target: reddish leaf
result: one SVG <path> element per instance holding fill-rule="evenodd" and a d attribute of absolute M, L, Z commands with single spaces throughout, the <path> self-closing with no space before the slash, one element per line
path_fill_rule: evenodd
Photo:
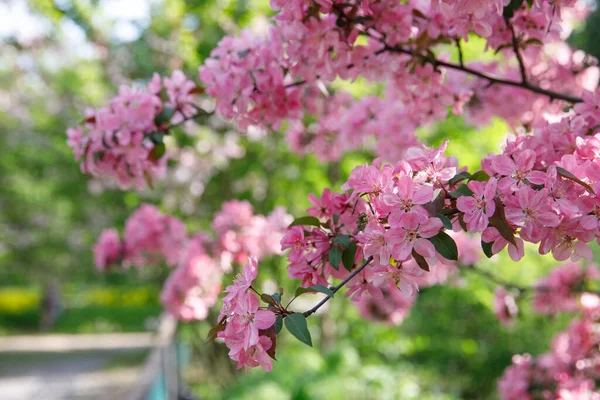
<path fill-rule="evenodd" d="M 425 258 L 419 254 L 413 249 L 412 251 L 412 255 L 415 260 L 421 269 L 425 270 L 425 271 L 429 272 L 430 270 L 429 266 Z"/>
<path fill-rule="evenodd" d="M 264 330 L 259 330 L 259 335 L 262 336 L 266 336 L 271 340 L 272 344 L 272 345 L 267 352 L 267 353 L 272 359 L 277 361 L 276 356 L 276 339 L 277 333 L 274 325 L 269 328 Z"/>
<path fill-rule="evenodd" d="M 203 87 L 199 87 L 197 86 L 195 87 L 189 91 L 189 94 L 202 94 L 206 91 L 205 90 Z"/>
<path fill-rule="evenodd" d="M 490 219 L 490 225 L 496 228 L 502 237 L 510 243 L 516 246 L 513 228 L 509 224 L 505 216 L 504 207 L 502 203 L 498 197 L 495 198 L 496 208 L 494 215 Z"/>
<path fill-rule="evenodd" d="M 217 337 L 218 333 L 224 330 L 227 324 L 227 323 L 225 319 L 223 319 L 219 324 L 211 329 L 208 334 L 206 340 L 205 338 L 204 344 L 210 343 L 210 342 L 214 341 Z"/>
<path fill-rule="evenodd" d="M 561 176 L 574 182 L 577 183 L 585 188 L 589 193 L 594 194 L 596 194 L 595 193 L 592 187 L 588 184 L 582 181 L 570 172 L 560 167 L 556 167 L 557 173 Z"/>

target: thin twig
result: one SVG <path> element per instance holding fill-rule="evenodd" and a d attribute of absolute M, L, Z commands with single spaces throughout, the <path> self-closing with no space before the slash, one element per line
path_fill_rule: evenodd
<path fill-rule="evenodd" d="M 463 268 L 466 270 L 477 274 L 487 279 L 496 284 L 505 288 L 515 290 L 521 294 L 528 291 L 536 289 L 532 287 L 525 287 L 509 282 L 490 272 L 482 269 L 477 268 L 475 265 L 472 265 L 467 268 Z"/>
<path fill-rule="evenodd" d="M 459 60 L 459 65 L 462 67 L 464 67 L 464 60 L 463 53 L 461 45 L 460 38 L 456 38 L 455 41 L 457 47 Z"/>
<path fill-rule="evenodd" d="M 512 47 L 516 57 L 518 61 L 522 82 L 523 84 L 527 85 L 527 78 L 525 65 L 519 49 L 519 45 L 517 37 L 513 26 L 510 22 L 508 18 L 505 18 L 505 22 L 508 29 L 510 30 L 511 34 Z"/>
<path fill-rule="evenodd" d="M 358 274 L 374 259 L 371 255 L 368 259 L 367 259 L 345 279 L 341 283 L 336 286 L 332 288 L 332 295 L 336 293 L 339 290 L 347 283 Z M 312 308 L 303 313 L 304 317 L 307 317 L 314 313 L 329 300 L 332 296 L 328 295 L 316 305 Z"/>
<path fill-rule="evenodd" d="M 461 66 L 457 64 L 447 62 L 422 55 L 424 61 L 429 63 L 436 67 L 443 67 L 460 71 L 470 74 L 489 81 L 491 83 L 518 87 L 537 93 L 548 96 L 552 99 L 558 99 L 573 103 L 579 103 L 584 101 L 579 97 L 573 96 L 566 94 L 544 89 L 529 83 L 498 78 L 492 76 L 465 66 Z M 386 45 L 383 49 L 378 51 L 377 53 L 382 53 L 386 51 L 410 55 L 414 57 L 419 55 L 416 51 L 403 48 L 399 46 L 390 46 Z"/>

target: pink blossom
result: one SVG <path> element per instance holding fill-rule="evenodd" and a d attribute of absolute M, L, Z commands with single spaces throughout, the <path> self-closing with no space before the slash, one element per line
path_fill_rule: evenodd
<path fill-rule="evenodd" d="M 282 250 L 291 249 L 287 259 L 291 262 L 297 262 L 301 260 L 307 247 L 307 244 L 304 235 L 304 231 L 302 226 L 295 226 L 290 228 L 281 240 Z"/>
<path fill-rule="evenodd" d="M 192 241 L 182 262 L 171 274 L 165 282 L 161 296 L 161 301 L 167 311 L 182 321 L 201 320 L 207 318 L 210 307 L 216 304 L 221 288 L 221 281 L 222 271 L 212 259 L 205 254 L 201 245 Z"/>
<path fill-rule="evenodd" d="M 390 282 L 394 283 L 400 292 L 409 297 L 415 295 L 418 291 L 418 285 L 415 279 L 423 275 L 423 271 L 417 266 L 410 263 L 406 263 L 398 266 L 388 265 L 384 265 L 378 266 L 373 269 L 375 276 L 372 282 L 376 287 L 380 287 Z"/>
<path fill-rule="evenodd" d="M 270 350 L 273 345 L 272 340 L 265 336 L 259 336 L 257 344 L 254 345 L 247 349 L 243 346 L 243 339 L 236 334 L 231 332 L 225 332 L 224 334 L 220 334 L 220 337 L 224 338 L 225 343 L 230 350 L 229 353 L 229 357 L 233 360 L 238 362 L 237 367 L 239 369 L 245 367 L 247 373 L 249 367 L 254 368 L 260 366 L 269 373 L 272 369 L 272 360 L 267 352 Z"/>
<path fill-rule="evenodd" d="M 495 178 L 491 178 L 486 182 L 471 181 L 468 184 L 469 189 L 474 193 L 473 196 L 462 196 L 457 199 L 457 208 L 464 213 L 464 220 L 469 231 L 474 232 L 482 232 L 488 225 L 489 219 L 495 213 L 496 207 L 494 199 L 496 194 L 497 182 Z"/>
<path fill-rule="evenodd" d="M 518 307 L 515 300 L 514 296 L 503 288 L 498 286 L 494 293 L 494 312 L 498 318 L 505 326 L 509 325 L 513 323 L 515 318 L 518 313 Z"/>
<path fill-rule="evenodd" d="M 535 285 L 536 289 L 533 299 L 533 306 L 535 311 L 542 314 L 554 314 L 560 312 L 568 312 L 577 310 L 579 306 L 579 295 L 583 292 L 582 288 L 588 280 L 594 279 L 600 276 L 596 266 L 592 265 L 584 268 L 580 263 L 570 262 L 557 267 L 552 270 L 548 276 L 537 281 Z"/>
<path fill-rule="evenodd" d="M 188 238 L 185 226 L 181 221 L 173 217 L 162 214 L 156 207 L 148 204 L 143 204 L 126 220 L 124 233 L 125 251 L 125 262 L 142 267 L 156 262 L 163 258 L 170 267 L 177 264 L 186 244 Z"/>
<path fill-rule="evenodd" d="M 375 257 L 376 262 L 382 265 L 386 265 L 389 262 L 393 246 L 392 244 L 388 243 L 385 235 L 387 230 L 380 224 L 376 222 L 371 222 L 365 227 L 364 231 L 359 232 L 357 236 L 358 241 L 363 244 L 363 251 L 366 256 L 371 256 Z"/>
<path fill-rule="evenodd" d="M 237 299 L 243 296 L 248 290 L 258 275 L 258 263 L 256 258 L 250 257 L 247 264 L 244 265 L 242 269 L 242 273 L 237 276 L 232 285 L 228 286 L 225 290 L 227 294 L 222 301 L 227 305 L 229 309 L 233 310 L 237 304 Z"/>
<path fill-rule="evenodd" d="M 497 384 L 499 394 L 503 400 L 532 400 L 532 398 L 529 394 L 529 383 L 532 365 L 532 360 L 530 355 L 526 354 L 527 355 L 515 355 L 512 360 L 513 364 L 505 370 L 504 374 L 498 382 Z"/>
<path fill-rule="evenodd" d="M 106 229 L 101 234 L 93 248 L 96 267 L 100 270 L 106 270 L 112 265 L 117 263 L 122 259 L 124 250 L 123 245 L 120 240 L 118 232 L 114 229 Z"/>
<path fill-rule="evenodd" d="M 389 223 L 392 228 L 385 233 L 385 238 L 387 242 L 393 245 L 392 252 L 392 256 L 399 261 L 403 261 L 409 258 L 413 249 L 419 254 L 424 257 L 434 257 L 436 253 L 434 246 L 428 239 L 436 235 L 442 227 L 442 222 L 437 218 L 430 218 L 414 211 L 405 213 L 394 213 L 390 214 Z"/>
<path fill-rule="evenodd" d="M 275 314 L 269 310 L 259 310 L 259 301 L 257 296 L 253 293 L 239 294 L 234 311 L 234 316 L 229 322 L 227 328 L 243 336 L 243 345 L 246 350 L 259 343 L 259 330 L 269 329 L 275 322 Z"/>
<path fill-rule="evenodd" d="M 521 226 L 520 236 L 529 241 L 534 243 L 540 241 L 545 232 L 542 228 L 552 228 L 558 226 L 560 222 L 559 217 L 556 213 L 552 204 L 547 190 L 534 191 L 530 186 L 524 186 L 518 190 L 515 194 L 505 198 L 505 215 L 508 222 L 517 226 Z"/>

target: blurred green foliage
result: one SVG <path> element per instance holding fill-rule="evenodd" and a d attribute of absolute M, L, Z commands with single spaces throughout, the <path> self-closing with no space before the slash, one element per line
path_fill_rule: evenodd
<path fill-rule="evenodd" d="M 0 43 L 0 145 L 3 150 L 0 163 L 0 334 L 35 330 L 38 326 L 40 289 L 49 278 L 58 278 L 62 285 L 64 311 L 54 330 L 64 332 L 130 331 L 146 329 L 148 318 L 159 316 L 158 289 L 168 270 L 132 270 L 104 275 L 94 270 L 90 248 L 101 230 L 110 226 L 122 227 L 124 220 L 143 200 L 161 205 L 165 210 L 185 219 L 191 231 L 208 228 L 212 217 L 225 199 L 249 199 L 257 213 L 266 213 L 281 204 L 297 217 L 305 214 L 308 193 L 320 193 L 326 186 L 337 190 L 355 165 L 372 160 L 372 154 L 361 152 L 349 154 L 337 163 L 323 164 L 312 156 L 301 157 L 290 152 L 280 132 L 257 141 L 245 136 L 240 139 L 245 155 L 218 166 L 190 210 L 185 212 L 163 196 L 166 185 L 141 193 L 105 189 L 81 174 L 66 143 L 65 130 L 81 121 L 86 106 L 101 106 L 121 85 L 148 80 L 155 71 L 165 75 L 178 68 L 195 78 L 198 66 L 223 35 L 238 32 L 241 27 L 261 28 L 271 14 L 267 0 L 180 0 L 131 2 L 150 4 L 146 17 L 125 22 L 114 17 L 119 2 L 104 0 L 31 0 L 28 8 L 45 31 L 35 41 L 6 36 Z M 194 344 L 196 358 L 188 379 L 198 394 L 208 399 L 243 399 L 276 397 L 282 399 L 493 399 L 495 381 L 515 353 L 545 351 L 553 334 L 565 326 L 566 320 L 541 319 L 524 306 L 521 319 L 513 328 L 503 328 L 490 311 L 493 286 L 475 276 L 465 275 L 460 287 L 437 287 L 423 290 L 409 318 L 397 328 L 364 321 L 342 296 L 336 297 L 325 316 L 308 321 L 316 346 L 311 349 L 297 342 L 286 333 L 280 336 L 278 358 L 273 372 L 235 373 L 222 345 L 201 345 L 209 326 L 205 322 L 182 327 L 181 336 Z M 434 146 L 450 138 L 448 151 L 471 169 L 477 168 L 481 156 L 498 149 L 509 128 L 497 119 L 479 132 L 452 115 L 443 124 L 420 128 L 419 135 Z M 524 262 L 515 264 L 505 254 L 482 262 L 480 266 L 521 284 L 531 283 L 556 263 L 528 248 Z M 295 283 L 287 279 L 284 258 L 272 257 L 261 264 L 261 281 L 282 283 L 287 293 L 292 293 Z M 194 136 L 176 132 L 177 145 L 193 149 L 212 132 L 205 126 Z M 355 95 L 381 93 L 381 86 L 372 86 L 360 79 L 355 83 L 335 82 Z M 589 50 L 596 45 L 593 22 L 573 40 Z M 466 60 L 479 59 L 485 43 L 472 39 L 463 47 Z M 121 23 L 130 24 L 135 34 L 126 40 L 117 34 Z M 169 198 L 180 196 L 174 189 Z"/>

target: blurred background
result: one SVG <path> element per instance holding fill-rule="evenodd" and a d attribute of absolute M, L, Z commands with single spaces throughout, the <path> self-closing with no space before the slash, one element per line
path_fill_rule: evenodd
<path fill-rule="evenodd" d="M 355 164 L 373 160 L 369 152 L 347 154 L 338 162 L 324 164 L 311 155 L 303 157 L 290 152 L 282 133 L 266 136 L 260 132 L 240 136 L 229 124 L 215 122 L 175 136 L 171 149 L 174 161 L 167 181 L 143 193 L 123 192 L 110 185 L 82 175 L 66 143 L 65 129 L 80 122 L 87 107 L 99 107 L 118 91 L 118 85 L 147 81 L 155 71 L 165 75 L 178 68 L 197 81 L 197 68 L 222 36 L 248 28 L 264 32 L 272 12 L 265 0 L 0 0 L 0 279 L 0 399 L 120 398 L 116 391 L 137 384 L 153 347 L 148 336 L 161 326 L 160 286 L 168 272 L 164 267 L 101 273 L 94 269 L 91 248 L 101 230 L 113 226 L 121 228 L 127 216 L 145 201 L 185 220 L 190 231 L 206 228 L 224 200 L 245 199 L 252 203 L 256 213 L 267 213 L 280 204 L 295 216 L 305 215 L 308 193 L 320 193 L 324 187 L 339 188 Z M 236 371 L 221 344 L 202 344 L 210 327 L 208 323 L 179 324 L 174 339 L 183 397 L 207 399 L 495 399 L 495 382 L 516 352 L 538 354 L 546 350 L 554 333 L 564 328 L 568 320 L 542 318 L 524 309 L 516 325 L 507 329 L 496 320 L 491 307 L 493 284 L 466 273 L 454 284 L 424 289 L 410 315 L 398 327 L 362 319 L 355 308 L 341 297 L 331 301 L 328 313 L 309 322 L 316 347 L 309 348 L 284 333 L 273 373 Z M 456 117 L 450 117 L 445 123 L 421 129 L 420 136 L 434 146 L 450 138 L 449 154 L 460 156 L 461 162 L 475 169 L 482 156 L 497 149 L 510 128 L 498 119 L 478 132 Z M 492 270 L 510 281 L 528 284 L 546 273 L 556 263 L 528 247 L 526 260 L 516 265 L 504 254 L 481 262 L 480 268 Z M 571 43 L 598 57 L 600 53 L 600 13 L 595 10 L 585 26 L 578 26 Z M 282 256 L 265 260 L 260 277 L 264 286 L 286 281 L 288 294 L 292 289 Z M 355 95 L 378 92 L 382 88 L 361 82 L 335 82 Z M 480 58 L 485 44 L 471 39 L 464 50 L 468 60 Z"/>

